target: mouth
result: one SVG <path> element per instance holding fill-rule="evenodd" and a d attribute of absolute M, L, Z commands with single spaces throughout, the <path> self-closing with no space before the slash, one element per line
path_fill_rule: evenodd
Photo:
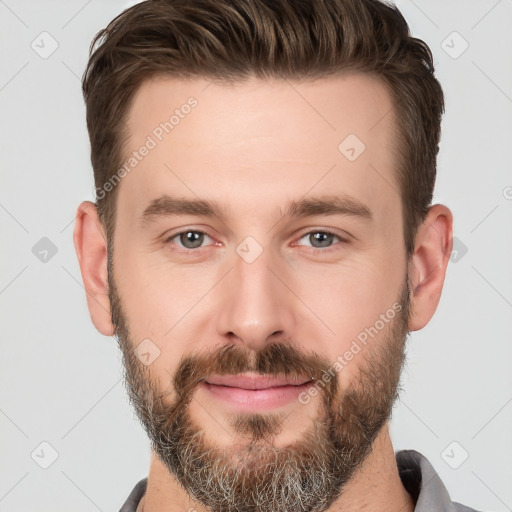
<path fill-rule="evenodd" d="M 247 373 L 240 375 L 216 375 L 208 377 L 201 385 L 210 396 L 239 411 L 251 411 L 281 407 L 297 400 L 299 395 L 311 386 L 313 379 L 296 377 L 273 377 Z"/>

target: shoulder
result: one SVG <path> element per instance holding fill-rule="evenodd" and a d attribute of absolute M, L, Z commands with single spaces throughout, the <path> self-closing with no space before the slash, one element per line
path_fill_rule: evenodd
<path fill-rule="evenodd" d="M 475 509 L 466 506 L 452 501 L 446 488 L 432 465 L 426 457 L 420 453 L 414 450 L 401 450 L 395 454 L 399 473 L 402 483 L 414 500 L 416 504 L 414 512 L 429 512 L 433 510 L 440 512 L 480 512 Z"/>
<path fill-rule="evenodd" d="M 454 507 L 454 511 L 459 512 L 482 512 L 477 510 L 466 506 L 456 502 L 453 502 Z"/>

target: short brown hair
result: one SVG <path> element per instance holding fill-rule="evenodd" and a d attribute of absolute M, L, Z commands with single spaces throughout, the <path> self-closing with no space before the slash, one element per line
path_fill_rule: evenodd
<path fill-rule="evenodd" d="M 126 117 L 135 93 L 145 79 L 162 74 L 177 77 L 198 77 L 230 81 L 242 80 L 252 75 L 258 78 L 314 79 L 348 70 L 370 73 L 383 80 L 392 97 L 397 124 L 397 175 L 402 201 L 405 245 L 407 257 L 413 253 L 416 232 L 431 204 L 436 174 L 436 162 L 444 103 L 442 88 L 435 77 L 431 51 L 424 41 L 411 36 L 407 23 L 396 7 L 378 0 L 147 0 L 124 11 L 95 36 L 90 46 L 90 57 L 82 82 L 86 108 L 96 191 L 100 190 L 122 165 L 124 144 L 127 140 Z M 100 219 L 106 230 L 108 240 L 113 241 L 117 186 L 107 194 L 97 195 L 96 202 Z"/>

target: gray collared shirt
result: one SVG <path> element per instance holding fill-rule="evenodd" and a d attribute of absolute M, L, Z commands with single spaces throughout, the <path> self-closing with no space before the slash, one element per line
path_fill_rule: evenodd
<path fill-rule="evenodd" d="M 404 486 L 416 503 L 414 512 L 478 512 L 476 510 L 452 501 L 446 488 L 434 468 L 425 456 L 414 450 L 401 450 L 395 454 L 398 468 L 401 479 Z"/>
<path fill-rule="evenodd" d="M 401 479 L 404 486 L 416 503 L 414 512 L 479 512 L 474 509 L 467 507 L 456 502 L 452 502 L 448 492 L 435 470 L 426 457 L 414 450 L 401 450 L 395 454 Z M 140 501 L 146 490 L 147 477 L 138 482 L 119 512 L 135 512 Z"/>

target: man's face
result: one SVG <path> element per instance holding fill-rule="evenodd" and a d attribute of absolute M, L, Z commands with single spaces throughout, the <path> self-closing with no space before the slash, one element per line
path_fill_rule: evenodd
<path fill-rule="evenodd" d="M 122 347 L 130 396 L 162 462 L 192 496 L 213 510 L 322 510 L 335 499 L 371 450 L 371 445 L 386 422 L 396 396 L 408 324 L 408 291 L 401 208 L 394 152 L 394 123 L 391 100 L 381 82 L 360 73 L 305 82 L 250 80 L 242 84 L 222 85 L 198 79 L 183 81 L 160 78 L 142 84 L 129 111 L 127 156 L 144 145 L 149 148 L 120 183 L 112 264 L 109 270 L 109 293 L 116 332 Z M 181 203 L 173 203 L 171 199 L 208 202 L 217 208 L 216 214 Z M 271 383 L 253 377 L 283 377 L 286 383 Z M 245 382 L 223 381 L 226 377 L 245 374 Z M 338 199 L 339 210 L 320 202 Z M 171 129 L 162 126 L 175 113 Z"/>

